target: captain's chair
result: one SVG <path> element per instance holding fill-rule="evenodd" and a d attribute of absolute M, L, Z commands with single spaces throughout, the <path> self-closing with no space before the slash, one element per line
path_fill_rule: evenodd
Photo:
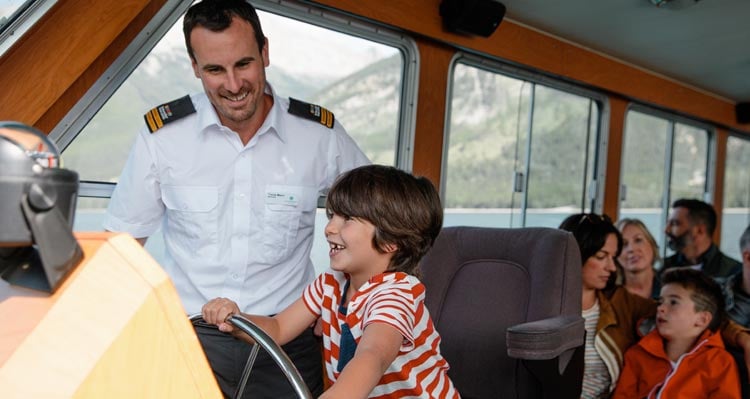
<path fill-rule="evenodd" d="M 426 287 L 426 304 L 442 339 L 441 350 L 451 367 L 448 373 L 463 398 L 576 398 L 580 397 L 583 369 L 584 320 L 581 316 L 581 261 L 578 247 L 571 233 L 549 228 L 512 228 L 447 227 L 442 230 L 433 247 L 422 262 L 422 280 Z"/>

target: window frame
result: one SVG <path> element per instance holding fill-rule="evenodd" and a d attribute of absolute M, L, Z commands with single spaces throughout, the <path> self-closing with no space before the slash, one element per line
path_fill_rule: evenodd
<path fill-rule="evenodd" d="M 257 10 L 272 13 L 313 25 L 397 48 L 403 57 L 402 81 L 395 160 L 395 166 L 408 171 L 412 169 L 414 135 L 416 120 L 416 98 L 418 87 L 419 58 L 416 42 L 405 33 L 334 11 L 293 0 L 256 0 L 252 3 Z M 62 152 L 67 148 L 90 121 L 172 27 L 185 13 L 192 3 L 178 0 L 168 0 L 110 66 L 51 131 L 49 136 L 58 146 Z M 116 183 L 99 181 L 88 181 L 84 180 L 80 182 L 79 197 L 110 198 Z"/>
<path fill-rule="evenodd" d="M 716 148 L 717 144 L 716 135 L 716 127 L 709 123 L 687 117 L 670 111 L 662 110 L 639 103 L 631 102 L 627 107 L 625 113 L 625 118 L 623 122 L 623 139 L 627 131 L 627 118 L 628 112 L 633 111 L 666 120 L 670 125 L 668 149 L 670 160 L 672 160 L 675 130 L 674 128 L 676 123 L 707 131 L 707 136 L 706 181 L 702 200 L 710 203 L 715 192 L 716 166 Z M 665 173 L 669 172 L 665 187 L 669 187 L 671 183 L 671 176 L 672 166 L 670 161 L 670 168 Z M 662 201 L 668 205 L 672 203 L 667 192 Z M 624 146 L 622 149 L 621 158 L 624 153 Z"/>
<path fill-rule="evenodd" d="M 726 172 L 724 173 L 724 182 L 722 182 L 723 191 L 722 200 L 722 212 L 716 215 L 721 223 L 720 236 L 720 242 L 719 247 L 722 252 L 731 256 L 738 248 L 739 235 L 735 237 L 724 237 L 724 230 L 725 226 L 724 219 L 725 215 L 724 210 L 726 195 Z M 727 166 L 726 165 L 728 149 L 726 147 L 729 143 L 729 139 L 733 138 L 744 141 L 750 147 L 750 137 L 748 134 L 739 132 L 739 131 L 730 130 L 729 129 L 725 146 L 725 160 L 724 167 L 726 171 Z M 745 216 L 745 224 L 750 226 L 750 210 Z M 750 190 L 750 179 L 747 183 L 746 189 Z M 741 253 L 736 259 L 741 260 Z M 741 230 L 739 234 L 743 234 Z"/>
<path fill-rule="evenodd" d="M 18 40 L 35 24 L 45 15 L 50 8 L 57 3 L 57 0 L 37 0 L 24 4 L 11 15 L 12 18 L 8 24 L 4 26 L 0 32 L 0 57 L 2 57 L 9 48 Z"/>
<path fill-rule="evenodd" d="M 595 103 L 598 108 L 597 134 L 594 155 L 592 179 L 586 182 L 588 189 L 584 202 L 590 207 L 591 212 L 602 213 L 604 202 L 604 190 L 606 181 L 607 149 L 609 142 L 609 119 L 610 109 L 608 96 L 604 93 L 589 87 L 546 75 L 542 72 L 512 64 L 508 62 L 483 55 L 459 51 L 452 58 L 449 66 L 448 85 L 446 92 L 446 109 L 444 122 L 440 193 L 441 199 L 445 202 L 447 180 L 448 154 L 450 147 L 450 125 L 452 108 L 451 103 L 453 96 L 455 66 L 460 63 L 489 72 L 543 86 L 570 94 L 588 98 Z M 520 207 L 524 227 L 526 220 L 526 200 L 524 199 Z M 524 188 L 524 198 L 528 195 L 527 183 L 529 173 L 526 174 Z M 527 157 L 527 169 L 529 160 Z"/>
<path fill-rule="evenodd" d="M 674 147 L 675 125 L 680 124 L 707 131 L 706 162 L 706 180 L 704 186 L 704 190 L 701 200 L 713 204 L 713 198 L 715 194 L 716 178 L 717 134 L 716 127 L 712 124 L 675 113 L 632 101 L 626 108 L 624 115 L 622 136 L 624 141 L 628 128 L 627 123 L 629 111 L 633 111 L 665 120 L 668 124 L 669 128 L 667 139 L 665 170 L 663 177 L 665 190 L 662 194 L 662 202 L 661 207 L 663 216 L 660 220 L 661 224 L 658 231 L 651 233 L 660 235 L 665 230 L 673 199 L 671 195 L 671 188 L 674 160 Z M 624 144 L 621 148 L 620 157 L 621 161 L 619 183 L 620 194 L 618 200 L 618 220 L 621 216 L 622 203 L 627 197 L 627 188 L 623 181 L 625 153 Z M 668 253 L 667 245 L 662 245 L 660 256 L 666 257 Z"/>

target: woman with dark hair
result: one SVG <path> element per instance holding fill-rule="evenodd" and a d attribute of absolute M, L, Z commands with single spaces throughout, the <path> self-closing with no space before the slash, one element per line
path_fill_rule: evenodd
<path fill-rule="evenodd" d="M 622 249 L 623 244 L 621 234 L 608 217 L 591 213 L 571 215 L 561 223 L 560 228 L 573 234 L 578 244 L 582 261 L 582 315 L 585 320 L 586 335 L 583 385 L 581 398 L 607 398 L 615 387 L 623 365 L 623 357 L 625 350 L 635 343 L 648 332 L 653 323 L 643 323 L 654 317 L 657 305 L 655 301 L 632 294 L 624 287 L 615 285 L 616 260 Z M 728 345 L 742 347 L 747 355 L 750 346 L 750 335 L 742 333 L 746 331 L 734 323 L 722 326 L 722 337 Z"/>

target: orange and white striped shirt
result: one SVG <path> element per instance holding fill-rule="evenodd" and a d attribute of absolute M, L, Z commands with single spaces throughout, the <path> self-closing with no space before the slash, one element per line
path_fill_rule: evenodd
<path fill-rule="evenodd" d="M 343 273 L 333 271 L 321 274 L 304 292 L 303 299 L 308 309 L 322 320 L 325 364 L 328 377 L 334 384 L 340 373 L 339 363 L 349 359 L 340 359 L 342 338 L 342 325 L 346 325 L 355 342 L 359 342 L 366 327 L 372 323 L 385 323 L 397 329 L 404 338 L 399 353 L 371 393 L 369 398 L 461 398 L 447 374 L 449 366 L 440 353 L 440 337 L 434 327 L 424 302 L 424 286 L 416 277 L 400 272 L 388 272 L 374 276 L 353 295 L 345 309 L 338 310 L 349 278 Z"/>

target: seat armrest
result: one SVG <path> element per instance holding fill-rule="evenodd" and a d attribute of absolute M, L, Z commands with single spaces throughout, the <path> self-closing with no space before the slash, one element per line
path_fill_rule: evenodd
<path fill-rule="evenodd" d="M 509 357 L 530 360 L 545 360 L 557 358 L 566 351 L 583 345 L 585 337 L 584 319 L 579 315 L 564 315 L 516 325 L 507 328 L 506 335 L 507 353 Z"/>

